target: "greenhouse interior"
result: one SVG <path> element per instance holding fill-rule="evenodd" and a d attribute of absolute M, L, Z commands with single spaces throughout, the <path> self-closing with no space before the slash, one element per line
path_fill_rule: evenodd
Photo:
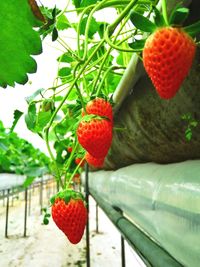
<path fill-rule="evenodd" d="M 0 69 L 0 253 L 0 267 L 182 267 L 200 267 L 200 59 L 200 6 L 198 0 L 16 0 L 0 1 L 1 16 Z"/>

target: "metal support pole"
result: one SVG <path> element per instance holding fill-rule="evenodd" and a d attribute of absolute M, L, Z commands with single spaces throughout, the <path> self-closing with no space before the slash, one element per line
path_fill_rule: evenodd
<path fill-rule="evenodd" d="M 26 187 L 25 194 L 25 204 L 24 219 L 24 237 L 26 237 L 26 233 L 27 219 L 27 204 L 28 200 L 27 202 L 28 198 L 28 190 Z"/>
<path fill-rule="evenodd" d="M 7 197 L 6 212 L 6 217 L 5 232 L 5 237 L 8 238 L 8 221 L 9 207 L 9 199 L 10 189 L 8 189 L 7 192 Z"/>
<path fill-rule="evenodd" d="M 125 253 L 125 244 L 123 236 L 121 234 L 121 263 L 122 265 L 120 266 L 125 267 L 126 266 Z"/>
<path fill-rule="evenodd" d="M 98 225 L 99 227 L 98 222 L 98 205 L 96 201 L 96 233 L 99 233 L 99 228 Z"/>
<path fill-rule="evenodd" d="M 85 266 L 90 267 L 90 244 L 89 227 L 89 194 L 88 177 L 88 164 L 85 164 L 85 198 L 88 211 L 88 219 L 86 227 L 86 261 L 87 265 Z"/>
<path fill-rule="evenodd" d="M 28 203 L 29 201 L 28 212 L 29 217 L 31 213 L 31 203 L 32 189 L 31 191 L 32 185 L 29 189 L 29 199 Z"/>
<path fill-rule="evenodd" d="M 12 200 L 11 205 L 13 208 L 14 204 L 14 188 L 12 188 Z"/>
<path fill-rule="evenodd" d="M 40 208 L 41 206 L 40 210 L 40 214 L 42 214 L 43 202 L 43 178 L 41 178 L 40 189 Z"/>
<path fill-rule="evenodd" d="M 126 266 L 125 253 L 125 245 L 124 238 L 121 234 L 121 266 L 124 267 Z M 113 208 L 123 216 L 123 211 L 118 207 L 114 206 Z"/>
<path fill-rule="evenodd" d="M 3 190 L 3 206 L 5 206 L 5 190 Z"/>

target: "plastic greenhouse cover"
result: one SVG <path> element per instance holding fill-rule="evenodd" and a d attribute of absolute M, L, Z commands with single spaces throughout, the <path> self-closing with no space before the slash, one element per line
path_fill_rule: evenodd
<path fill-rule="evenodd" d="M 112 205 L 117 206 L 123 210 L 124 214 L 140 228 L 145 232 L 161 246 L 165 249 L 176 259 L 185 266 L 191 267 L 195 267 L 199 266 L 200 258 L 200 170 L 200 160 L 194 160 L 180 163 L 161 165 L 153 163 L 136 164 L 114 171 L 101 171 L 90 173 L 89 178 L 89 187 L 93 189 L 98 194 Z"/>
<path fill-rule="evenodd" d="M 1 173 L 0 176 L 0 191 L 20 186 L 22 186 L 25 180 L 26 180 L 26 176 L 13 174 L 5 173 Z M 41 178 L 37 178 L 33 181 L 37 182 L 41 180 Z M 43 179 L 43 180 L 48 179 L 48 176 L 44 176 Z"/>

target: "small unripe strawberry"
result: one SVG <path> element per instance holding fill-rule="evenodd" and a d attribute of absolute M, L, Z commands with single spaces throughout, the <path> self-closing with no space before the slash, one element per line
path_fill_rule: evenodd
<path fill-rule="evenodd" d="M 67 147 L 67 150 L 70 154 L 71 153 L 73 149 L 71 148 L 73 147 Z"/>
<path fill-rule="evenodd" d="M 80 165 L 80 167 L 84 167 L 85 161 L 84 159 L 83 162 L 82 159 L 83 158 L 75 158 L 75 162 L 77 166 L 78 165 L 81 164 Z M 80 163 L 82 160 L 82 163 L 80 164 Z"/>

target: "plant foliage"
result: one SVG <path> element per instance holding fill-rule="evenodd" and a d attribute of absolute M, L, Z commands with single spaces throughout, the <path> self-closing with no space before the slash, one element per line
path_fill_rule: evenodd
<path fill-rule="evenodd" d="M 0 120 L 0 172 L 2 173 L 6 172 L 7 173 L 14 173 L 22 175 L 29 177 L 29 181 L 35 179 L 33 178 L 41 176 L 44 174 L 50 172 L 49 166 L 50 162 L 49 158 L 43 153 L 39 149 L 35 149 L 29 142 L 23 139 L 18 137 L 18 135 L 14 132 L 4 128 L 3 124 Z"/>
<path fill-rule="evenodd" d="M 21 0 L 16 1 L 10 0 L 6 1 L 0 1 L 0 19 L 1 31 L 0 54 L 0 58 L 1 62 L 0 67 L 0 86 L 5 88 L 7 85 L 14 86 L 15 82 L 21 84 L 25 84 L 28 79 L 27 73 L 32 73 L 36 72 L 37 67 L 36 62 L 30 55 L 36 55 L 41 53 L 42 49 L 41 41 L 39 34 L 32 27 L 39 26 L 39 22 L 33 14 L 30 6 L 27 1 Z"/>

